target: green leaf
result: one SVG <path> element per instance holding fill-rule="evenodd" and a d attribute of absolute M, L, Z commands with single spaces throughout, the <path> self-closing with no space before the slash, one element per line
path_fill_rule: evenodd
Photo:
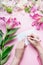
<path fill-rule="evenodd" d="M 10 7 L 6 7 L 6 11 L 9 13 L 12 13 L 12 8 Z"/>
<path fill-rule="evenodd" d="M 1 47 L 1 43 L 3 38 L 3 33 L 0 29 L 0 45 Z"/>
<path fill-rule="evenodd" d="M 1 65 L 2 57 L 2 50 L 0 48 L 0 65 Z"/>
<path fill-rule="evenodd" d="M 0 34 L 0 45 L 1 47 L 2 38 Z"/>
<path fill-rule="evenodd" d="M 25 12 L 26 12 L 30 13 L 30 9 L 31 8 L 27 7 L 25 8 Z"/>
<path fill-rule="evenodd" d="M 1 65 L 2 65 L 7 62 L 7 61 L 9 57 L 9 55 L 7 56 L 1 61 Z"/>
<path fill-rule="evenodd" d="M 7 29 L 7 35 L 11 35 L 17 32 L 18 28 L 15 28 L 11 29 Z"/>
<path fill-rule="evenodd" d="M 1 29 L 0 31 L 0 35 L 3 36 L 3 33 Z"/>
<path fill-rule="evenodd" d="M 2 51 L 2 59 L 3 59 L 7 56 L 8 56 L 13 47 L 13 45 L 11 46 L 5 47 Z"/>
<path fill-rule="evenodd" d="M 0 50 L 1 48 L 0 57 L 0 65 L 3 65 L 8 59 L 8 57 L 13 47 L 13 46 L 14 45 L 5 47 L 5 44 L 8 43 L 8 42 L 13 40 L 13 39 L 17 36 L 12 34 L 16 33 L 16 31 L 20 28 L 15 28 L 11 29 L 7 29 L 6 35 L 3 40 L 3 33 L 0 29 Z"/>
<path fill-rule="evenodd" d="M 11 41 L 17 36 L 15 35 L 13 36 L 6 36 L 4 40 L 3 41 L 2 46 Z"/>
<path fill-rule="evenodd" d="M 0 65 L 1 65 L 1 63 L 2 57 L 0 52 L 0 54 Z"/>

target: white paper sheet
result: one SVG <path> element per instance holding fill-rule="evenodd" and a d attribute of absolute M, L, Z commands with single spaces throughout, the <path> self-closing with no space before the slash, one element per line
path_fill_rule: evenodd
<path fill-rule="evenodd" d="M 28 30 L 30 31 L 26 31 L 21 33 L 17 36 L 18 41 L 20 41 L 24 39 L 25 39 L 25 44 L 27 45 L 31 43 L 27 40 L 27 36 L 32 34 L 35 35 L 37 34 L 36 30 Z"/>

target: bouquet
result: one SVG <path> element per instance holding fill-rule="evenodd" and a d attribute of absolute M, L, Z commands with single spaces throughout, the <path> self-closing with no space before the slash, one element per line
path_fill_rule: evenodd
<path fill-rule="evenodd" d="M 0 65 L 2 65 L 6 63 L 9 58 L 10 54 L 10 53 L 14 45 L 8 46 L 6 46 L 7 43 L 15 39 L 16 37 L 15 33 L 16 33 L 19 28 L 16 26 L 20 25 L 20 21 L 19 23 L 16 18 L 10 18 L 6 20 L 6 18 L 4 17 L 0 17 Z M 6 29 L 6 33 L 3 32 L 3 29 Z"/>

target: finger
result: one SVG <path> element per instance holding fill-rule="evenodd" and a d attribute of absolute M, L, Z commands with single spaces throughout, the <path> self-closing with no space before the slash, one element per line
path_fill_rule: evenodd
<path fill-rule="evenodd" d="M 30 37 L 39 39 L 40 38 L 35 35 L 31 34 L 31 35 L 26 36 L 29 37 Z"/>
<path fill-rule="evenodd" d="M 33 40 L 34 39 L 36 41 L 40 41 L 38 37 L 30 35 L 31 36 L 27 36 L 29 37 Z"/>
<path fill-rule="evenodd" d="M 34 43 L 34 40 L 29 37 L 27 37 L 27 39 L 30 43 Z"/>
<path fill-rule="evenodd" d="M 32 34 L 27 36 L 27 37 L 31 37 L 34 38 L 34 35 Z"/>
<path fill-rule="evenodd" d="M 34 39 L 35 41 L 40 42 L 42 40 L 35 38 Z"/>
<path fill-rule="evenodd" d="M 35 35 L 34 34 L 34 38 L 38 39 L 39 41 L 39 37 Z"/>
<path fill-rule="evenodd" d="M 30 36 L 31 40 L 33 40 L 39 42 L 40 42 L 40 40 L 36 38 L 31 38 Z"/>
<path fill-rule="evenodd" d="M 38 42 L 33 39 L 32 39 L 28 37 L 28 41 L 35 47 L 36 47 Z"/>
<path fill-rule="evenodd" d="M 32 40 L 31 41 L 31 43 L 37 43 L 35 44 L 40 43 L 40 42 L 41 41 L 35 38 L 27 37 L 28 41 Z"/>

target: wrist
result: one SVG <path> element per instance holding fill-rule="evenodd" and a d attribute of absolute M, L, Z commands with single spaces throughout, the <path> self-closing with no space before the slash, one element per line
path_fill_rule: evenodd
<path fill-rule="evenodd" d="M 40 45 L 36 46 L 36 48 L 41 55 L 43 53 L 43 49 L 41 45 L 39 44 Z"/>

